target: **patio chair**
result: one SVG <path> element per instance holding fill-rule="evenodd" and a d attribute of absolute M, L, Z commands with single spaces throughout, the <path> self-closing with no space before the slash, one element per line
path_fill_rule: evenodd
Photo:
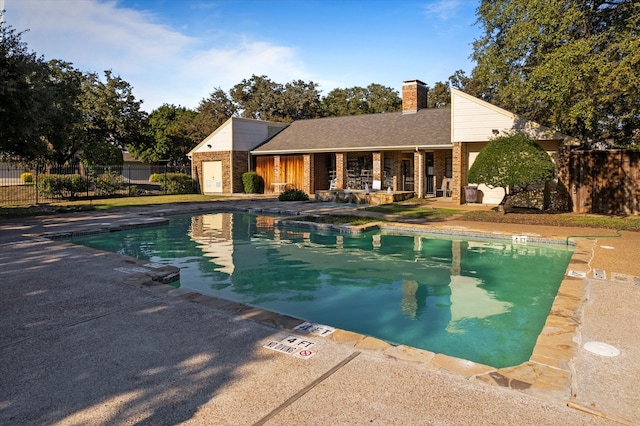
<path fill-rule="evenodd" d="M 360 186 L 365 188 L 365 184 L 369 186 L 369 188 L 372 184 L 373 178 L 373 171 L 371 170 L 363 169 L 361 170 L 360 179 Z"/>
<path fill-rule="evenodd" d="M 329 190 L 336 190 L 337 188 L 337 178 L 334 178 L 330 180 Z"/>
<path fill-rule="evenodd" d="M 350 189 L 359 188 L 360 186 L 360 180 L 356 175 L 354 170 L 347 170 L 347 187 L 352 188 Z"/>
<path fill-rule="evenodd" d="M 449 178 L 444 178 L 442 181 L 440 189 L 436 189 L 436 196 L 437 198 L 439 193 L 443 195 L 440 196 L 446 197 L 450 197 L 451 195 L 451 190 L 450 185 L 451 179 Z"/>

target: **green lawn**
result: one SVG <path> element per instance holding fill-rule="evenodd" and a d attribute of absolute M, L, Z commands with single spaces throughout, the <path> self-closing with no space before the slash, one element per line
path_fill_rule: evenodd
<path fill-rule="evenodd" d="M 31 216 L 45 214 L 51 214 L 67 212 L 93 210 L 104 210 L 117 208 L 156 205 L 161 204 L 203 202 L 230 197 L 205 195 L 197 194 L 178 194 L 176 195 L 162 195 L 131 197 L 122 197 L 99 199 L 84 199 L 72 201 L 62 201 L 39 205 L 23 206 L 4 206 L 0 207 L 0 218 Z"/>
<path fill-rule="evenodd" d="M 428 199 L 413 199 L 407 203 L 407 201 L 370 207 L 365 209 L 366 211 L 385 214 L 388 215 L 399 216 L 403 218 L 442 220 L 460 214 L 461 210 L 454 209 L 436 208 L 432 207 L 433 201 Z"/>

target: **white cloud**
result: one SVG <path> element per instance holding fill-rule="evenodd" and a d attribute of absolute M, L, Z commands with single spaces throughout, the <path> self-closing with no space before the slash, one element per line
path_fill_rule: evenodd
<path fill-rule="evenodd" d="M 457 14 L 458 10 L 461 6 L 461 0 L 436 0 L 425 5 L 423 8 L 425 14 L 428 18 L 435 17 L 443 21 L 447 21 L 453 17 Z"/>
<path fill-rule="evenodd" d="M 193 108 L 216 87 L 226 90 L 253 74 L 266 75 L 273 80 L 282 83 L 298 78 L 306 79 L 308 74 L 293 49 L 261 41 L 247 39 L 235 34 L 227 35 L 217 33 L 214 39 L 206 40 L 187 35 L 160 23 L 154 15 L 140 11 L 118 7 L 117 1 L 108 2 L 68 0 L 47 1 L 37 0 L 7 0 L 7 23 L 18 30 L 30 29 L 23 37 L 31 49 L 49 59 L 60 59 L 71 62 L 82 71 L 99 72 L 110 69 L 132 85 L 136 98 L 144 100 L 143 108 L 149 111 L 166 102 Z"/>

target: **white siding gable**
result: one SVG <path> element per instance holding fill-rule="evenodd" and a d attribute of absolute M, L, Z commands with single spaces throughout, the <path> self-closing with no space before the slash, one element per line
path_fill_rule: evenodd
<path fill-rule="evenodd" d="M 208 136 L 189 153 L 189 157 L 192 153 L 196 153 L 226 151 L 230 151 L 232 146 L 232 138 L 233 134 L 232 129 L 233 118 L 229 119 Z"/>
<path fill-rule="evenodd" d="M 493 129 L 497 130 L 501 133 L 512 128 L 516 120 L 514 115 L 506 111 L 478 99 L 465 94 L 455 89 L 451 89 L 452 105 L 452 142 L 480 142 L 487 141 L 494 136 Z"/>
<path fill-rule="evenodd" d="M 233 144 L 233 150 L 238 151 L 249 151 L 255 148 L 269 137 L 268 125 L 266 122 L 254 121 L 235 121 L 233 128 L 234 133 Z"/>
<path fill-rule="evenodd" d="M 495 136 L 494 129 L 500 134 L 506 131 L 515 130 L 523 131 L 538 140 L 563 140 L 566 136 L 531 121 L 527 120 L 501 108 L 452 88 L 451 92 L 452 106 L 452 142 L 486 142 Z"/>
<path fill-rule="evenodd" d="M 283 123 L 240 118 L 233 117 L 228 120 L 196 146 L 189 154 L 190 157 L 193 153 L 214 152 L 250 151 L 287 126 L 287 124 Z"/>

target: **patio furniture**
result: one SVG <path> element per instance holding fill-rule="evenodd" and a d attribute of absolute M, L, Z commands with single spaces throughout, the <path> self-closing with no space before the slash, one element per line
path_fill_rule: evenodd
<path fill-rule="evenodd" d="M 384 188 L 393 188 L 393 177 L 390 173 L 385 171 L 384 174 L 384 180 L 383 182 Z"/>
<path fill-rule="evenodd" d="M 330 190 L 336 190 L 337 188 L 337 178 L 333 178 L 330 180 L 329 189 Z"/>
<path fill-rule="evenodd" d="M 355 188 L 360 188 L 360 180 L 356 175 L 355 171 L 353 170 L 347 170 L 347 187 L 354 189 Z"/>
<path fill-rule="evenodd" d="M 367 186 L 371 187 L 373 178 L 373 170 L 367 169 L 363 169 L 361 170 L 360 179 L 360 185 L 363 189 L 364 188 L 366 184 Z"/>
<path fill-rule="evenodd" d="M 443 194 L 440 196 L 445 197 L 450 197 L 451 195 L 451 190 L 450 186 L 451 178 L 444 178 L 441 184 L 441 188 L 436 190 L 436 197 L 438 197 L 438 193 Z"/>
<path fill-rule="evenodd" d="M 287 186 L 289 183 L 280 182 L 276 182 L 272 184 L 275 192 L 281 193 L 285 191 Z"/>

